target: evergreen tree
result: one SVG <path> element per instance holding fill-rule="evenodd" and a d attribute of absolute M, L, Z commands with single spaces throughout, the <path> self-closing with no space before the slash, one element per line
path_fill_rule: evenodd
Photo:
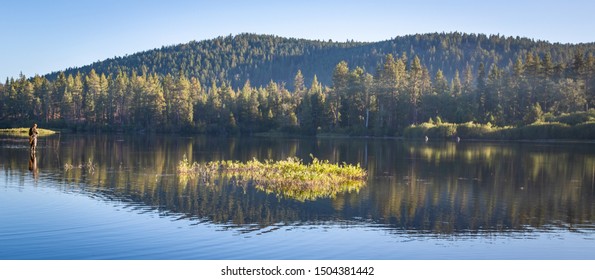
<path fill-rule="evenodd" d="M 450 91 L 447 79 L 445 78 L 443 73 L 441 69 L 437 69 L 439 70 L 437 71 L 434 79 L 434 83 L 433 92 L 439 95 L 449 95 Z M 460 79 L 458 82 L 460 89 Z M 458 71 L 457 73 L 457 80 L 458 78 Z"/>
<path fill-rule="evenodd" d="M 131 99 L 132 95 L 129 92 L 129 79 L 123 72 L 119 72 L 116 77 L 114 81 L 110 85 L 108 92 L 108 100 L 111 107 L 109 117 L 109 123 L 115 124 L 122 125 L 128 124 L 130 116 L 129 108 L 130 109 L 132 100 Z"/>
<path fill-rule="evenodd" d="M 54 102 L 53 97 L 54 97 L 52 84 L 45 78 L 41 78 L 41 85 L 39 88 L 39 93 L 38 95 L 40 98 L 42 106 L 42 118 L 47 122 L 54 119 Z"/>
<path fill-rule="evenodd" d="M 55 106 L 52 106 L 52 119 L 64 119 L 64 115 L 63 111 L 69 110 L 67 104 L 70 104 L 72 98 L 68 88 L 68 83 L 67 78 L 64 72 L 59 72 L 57 79 L 53 83 L 53 94 L 52 99 L 55 103 Z"/>
<path fill-rule="evenodd" d="M 410 66 L 409 75 L 409 81 L 408 96 L 409 105 L 411 109 L 410 118 L 410 122 L 414 124 L 418 123 L 419 102 L 421 98 L 423 90 L 423 71 L 421 63 L 419 57 L 415 56 Z"/>
<path fill-rule="evenodd" d="M 525 124 L 530 124 L 538 122 L 542 122 L 544 120 L 543 113 L 542 109 L 539 103 L 535 103 L 528 112 L 525 116 L 523 120 Z"/>
<path fill-rule="evenodd" d="M 83 92 L 83 108 L 85 121 L 91 124 L 95 124 L 97 120 L 96 108 L 96 104 L 98 99 L 101 94 L 101 82 L 100 78 L 94 70 L 93 68 L 90 73 L 85 76 L 85 88 Z"/>
<path fill-rule="evenodd" d="M 333 87 L 330 95 L 327 100 L 331 114 L 332 119 L 330 121 L 333 128 L 343 121 L 342 117 L 342 113 L 344 114 L 347 108 L 342 106 L 348 105 L 343 102 L 344 98 L 347 94 L 349 69 L 346 61 L 341 61 L 335 68 L 333 75 Z"/>
<path fill-rule="evenodd" d="M 70 92 L 72 96 L 72 102 L 73 102 L 72 106 L 74 122 L 77 123 L 82 120 L 84 115 L 83 112 L 84 101 L 83 95 L 84 97 L 84 84 L 82 75 L 78 72 L 72 79 L 72 87 L 70 88 Z"/>
<path fill-rule="evenodd" d="M 166 109 L 165 114 L 167 119 L 165 124 L 177 132 L 183 128 L 187 129 L 193 124 L 194 110 L 193 102 L 191 92 L 191 85 L 189 80 L 184 75 L 174 79 L 170 74 L 163 79 L 162 83 Z"/>
<path fill-rule="evenodd" d="M 303 113 L 301 110 L 302 106 L 300 106 L 301 103 L 305 97 L 307 90 L 305 86 L 304 78 L 302 74 L 301 70 L 299 70 L 294 78 L 294 82 L 293 87 L 294 87 L 293 98 L 296 108 L 298 108 L 297 114 L 298 122 L 302 122 L 300 121 L 303 120 Z"/>

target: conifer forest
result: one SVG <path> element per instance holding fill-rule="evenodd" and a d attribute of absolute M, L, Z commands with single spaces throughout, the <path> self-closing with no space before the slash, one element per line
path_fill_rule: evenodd
<path fill-rule="evenodd" d="M 394 136 L 417 137 L 427 133 L 440 137 L 468 136 L 502 138 L 562 138 L 595 139 L 595 44 L 556 44 L 524 38 L 462 33 L 436 33 L 403 36 L 379 42 L 335 42 L 285 38 L 269 35 L 241 34 L 165 47 L 101 61 L 85 66 L 42 75 L 13 77 L 0 84 L 0 126 L 15 127 L 37 122 L 41 126 L 82 131 L 142 131 L 230 135 L 274 132 L 303 135 L 313 135 L 326 133 L 365 136 Z"/>

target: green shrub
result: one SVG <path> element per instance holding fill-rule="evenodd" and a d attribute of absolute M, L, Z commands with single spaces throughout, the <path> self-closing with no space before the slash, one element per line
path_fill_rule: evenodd
<path fill-rule="evenodd" d="M 557 122 L 567 124 L 572 126 L 591 121 L 595 121 L 595 109 L 592 109 L 586 112 L 578 112 L 567 114 L 562 114 L 559 116 L 550 116 L 545 120 L 548 122 Z"/>
<path fill-rule="evenodd" d="M 471 122 L 467 122 L 469 123 L 458 124 L 456 133 L 459 137 L 464 138 L 478 139 L 491 138 L 495 137 L 495 132 L 498 131 L 498 127 L 493 127 L 490 123 L 484 124 L 478 124 Z"/>
<path fill-rule="evenodd" d="M 530 140 L 547 139 L 590 139 L 595 140 L 595 118 L 591 114 L 595 115 L 595 110 L 563 116 L 563 119 L 572 123 L 577 121 L 579 117 L 583 119 L 594 119 L 589 121 L 572 125 L 565 122 L 536 122 L 529 125 L 517 127 L 499 127 L 493 126 L 489 123 L 485 124 L 481 124 L 470 122 L 458 124 L 446 123 L 436 124 L 427 122 L 419 125 L 411 125 L 404 130 L 404 137 L 411 139 L 423 139 L 425 135 L 432 139 L 449 139 L 458 137 L 465 139 L 488 139 L 511 140 L 519 140 L 526 139 Z"/>
<path fill-rule="evenodd" d="M 555 123 L 536 123 L 522 127 L 520 129 L 520 138 L 533 140 L 540 139 L 565 139 L 570 138 L 570 126 L 566 124 L 554 122 Z"/>
<path fill-rule="evenodd" d="M 556 117 L 551 121 L 554 122 L 558 122 L 570 125 L 576 125 L 585 122 L 589 120 L 589 116 L 585 113 L 575 113 L 573 114 L 569 114 L 563 115 Z"/>
<path fill-rule="evenodd" d="M 418 125 L 411 125 L 404 130 L 403 135 L 405 138 L 412 139 L 420 139 L 426 137 L 424 136 L 428 136 L 428 132 L 430 129 L 435 127 L 435 124 L 426 122 Z"/>
<path fill-rule="evenodd" d="M 457 126 L 456 124 L 446 123 L 442 123 L 438 125 L 433 127 L 432 127 L 427 130 L 427 133 L 428 137 L 433 138 L 444 139 L 456 137 L 457 133 Z"/>

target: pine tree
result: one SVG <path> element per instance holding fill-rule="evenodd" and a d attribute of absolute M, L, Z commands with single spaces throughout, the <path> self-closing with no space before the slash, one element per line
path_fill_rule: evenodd
<path fill-rule="evenodd" d="M 295 106 L 298 110 L 297 113 L 297 117 L 299 123 L 303 120 L 303 113 L 301 110 L 302 106 L 300 106 L 301 102 L 303 102 L 307 91 L 306 86 L 305 88 L 304 78 L 302 74 L 301 70 L 299 70 L 294 78 L 294 82 L 293 86 L 294 86 L 293 98 L 295 105 Z"/>
<path fill-rule="evenodd" d="M 90 73 L 85 76 L 85 88 L 83 92 L 83 107 L 84 117 L 86 122 L 91 124 L 95 124 L 97 120 L 96 108 L 96 104 L 98 99 L 100 95 L 101 87 L 101 83 L 100 78 L 97 74 L 93 68 Z"/>
<path fill-rule="evenodd" d="M 77 73 L 74 77 L 70 75 L 68 77 L 69 91 L 71 95 L 72 99 L 71 114 L 72 118 L 71 120 L 75 123 L 79 122 L 83 116 L 81 111 L 83 106 L 83 94 L 84 86 L 83 79 L 80 73 Z"/>
<path fill-rule="evenodd" d="M 542 122 L 544 120 L 543 113 L 542 109 L 539 103 L 535 103 L 528 112 L 523 119 L 523 121 L 526 125 L 531 124 L 538 122 Z"/>
<path fill-rule="evenodd" d="M 129 121 L 130 114 L 129 110 L 131 106 L 131 101 L 132 95 L 128 92 L 129 86 L 129 77 L 122 72 L 119 72 L 114 81 L 110 83 L 109 94 L 109 104 L 112 104 L 113 109 L 110 115 L 111 123 L 122 125 L 127 124 Z"/>
<path fill-rule="evenodd" d="M 447 79 L 445 78 L 442 70 L 438 69 L 435 76 L 433 85 L 433 92 L 439 95 L 448 95 L 451 93 L 450 92 Z M 459 87 L 460 85 L 460 79 L 459 81 Z"/>
<path fill-rule="evenodd" d="M 68 88 L 68 83 L 67 78 L 64 72 L 59 72 L 57 79 L 53 83 L 53 95 L 51 99 L 55 102 L 55 106 L 52 106 L 52 119 L 56 119 L 60 118 L 64 119 L 63 112 L 68 110 L 67 106 L 71 103 L 71 97 Z"/>
<path fill-rule="evenodd" d="M 332 79 L 333 83 L 333 87 L 330 96 L 326 99 L 329 106 L 331 114 L 331 125 L 334 129 L 338 125 L 343 121 L 342 116 L 347 109 L 341 106 L 346 104 L 342 102 L 347 94 L 348 81 L 349 69 L 347 64 L 345 61 L 341 61 L 335 68 Z"/>
<path fill-rule="evenodd" d="M 410 118 L 410 123 L 416 124 L 418 121 L 419 102 L 422 94 L 423 88 L 423 71 L 421 63 L 419 57 L 415 56 L 410 66 L 409 75 L 409 87 L 408 89 L 409 105 L 411 109 Z"/>

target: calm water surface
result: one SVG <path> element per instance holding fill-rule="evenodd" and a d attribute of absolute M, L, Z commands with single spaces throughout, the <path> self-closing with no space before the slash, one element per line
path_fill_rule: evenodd
<path fill-rule="evenodd" d="M 30 159 L 26 140 L 0 138 L 0 259 L 595 259 L 595 144 L 497 143 L 475 142 L 406 142 L 397 140 L 355 139 L 223 138 L 131 135 L 80 135 L 64 134 L 40 139 L 36 158 Z M 249 186 L 239 187 L 225 179 L 210 181 L 178 177 L 176 167 L 185 154 L 191 161 L 270 159 L 277 160 L 295 156 L 308 162 L 311 155 L 334 162 L 358 163 L 370 173 L 366 185 L 357 191 L 340 193 L 335 196 L 302 201 L 274 193 L 267 194 Z"/>

